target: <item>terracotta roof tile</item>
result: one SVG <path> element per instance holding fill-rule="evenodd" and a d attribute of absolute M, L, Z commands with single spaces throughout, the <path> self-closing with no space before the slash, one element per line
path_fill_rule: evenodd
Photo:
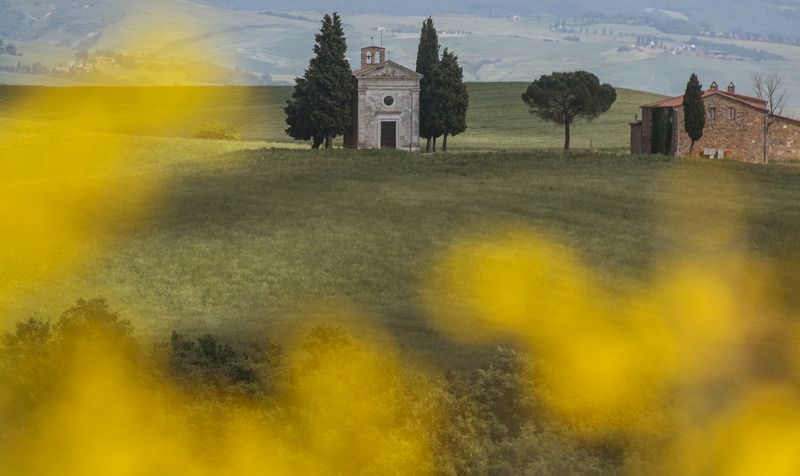
<path fill-rule="evenodd" d="M 767 102 L 763 100 L 754 97 L 726 92 L 719 90 L 710 89 L 703 92 L 703 100 L 713 95 L 717 94 L 746 103 L 757 108 L 767 110 Z M 642 106 L 642 108 L 680 107 L 683 105 L 683 95 L 667 99 Z"/>

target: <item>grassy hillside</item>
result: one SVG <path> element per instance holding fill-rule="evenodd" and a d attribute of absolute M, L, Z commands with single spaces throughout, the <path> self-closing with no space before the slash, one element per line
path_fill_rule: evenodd
<path fill-rule="evenodd" d="M 470 96 L 470 105 L 468 121 L 468 132 L 451 140 L 454 147 L 470 149 L 510 149 L 555 148 L 563 147 L 563 129 L 551 123 L 543 122 L 530 113 L 520 97 L 527 87 L 526 83 L 474 83 L 469 86 Z M 633 121 L 635 115 L 641 115 L 640 106 L 661 97 L 653 94 L 619 89 L 617 101 L 609 112 L 595 121 L 578 123 L 572 130 L 572 147 L 578 149 L 599 148 L 606 149 L 629 149 L 630 133 L 629 123 Z"/>
<path fill-rule="evenodd" d="M 245 140 L 291 141 L 284 133 L 285 125 L 283 108 L 292 90 L 287 87 L 202 87 L 180 88 L 56 88 L 0 87 L 0 116 L 82 124 L 96 131 L 171 137 L 190 137 L 194 129 L 209 121 L 220 121 L 234 125 Z M 467 132 L 451 141 L 453 150 L 476 150 L 558 148 L 563 146 L 563 130 L 550 123 L 544 123 L 529 113 L 520 96 L 526 87 L 525 83 L 474 83 L 469 85 L 471 101 Z M 620 89 L 617 102 L 609 113 L 592 123 L 580 123 L 573 130 L 573 146 L 577 149 L 589 148 L 590 142 L 594 148 L 625 150 L 629 147 L 629 123 L 639 111 L 639 105 L 652 101 L 660 96 Z M 31 104 L 48 104 L 52 107 L 31 107 Z M 93 120 L 99 116 L 105 120 Z"/>
<path fill-rule="evenodd" d="M 752 252 L 788 266 L 799 259 L 795 239 L 800 233 L 798 166 L 757 167 L 742 164 L 590 155 L 563 157 L 553 153 L 469 153 L 429 156 L 394 153 L 337 151 L 331 153 L 262 149 L 259 144 L 218 143 L 166 138 L 125 138 L 130 151 L 125 160 L 84 171 L 88 185 L 110 181 L 121 197 L 107 201 L 99 192 L 91 207 L 80 209 L 82 230 L 90 239 L 77 248 L 78 263 L 0 302 L 6 316 L 54 318 L 77 297 L 103 296 L 127 318 L 132 319 L 141 335 L 162 337 L 172 329 L 250 339 L 265 334 L 280 341 L 306 325 L 308 312 L 328 312 L 342 306 L 357 310 L 367 322 L 388 332 L 406 352 L 449 365 L 467 365 L 483 354 L 480 348 L 459 346 L 432 329 L 423 305 L 424 282 L 442 253 L 457 239 L 476 235 L 490 237 L 507 225 L 536 227 L 573 249 L 604 288 L 615 295 L 647 282 L 666 258 L 687 251 L 695 241 L 732 236 L 732 250 Z M 147 198 L 125 192 L 145 184 L 155 184 Z M 123 209 L 132 206 L 138 210 L 133 220 Z M 730 224 L 741 223 L 734 234 L 728 233 Z M 56 186 L 56 196 L 69 191 Z M 674 174 L 686 180 L 668 181 Z M 750 199 L 731 202 L 730 196 Z"/>
<path fill-rule="evenodd" d="M 507 225 L 533 226 L 572 248 L 606 290 L 614 295 L 648 281 L 665 259 L 692 249 L 697 243 L 731 238 L 729 250 L 751 252 L 789 266 L 800 259 L 793 239 L 800 233 L 798 208 L 800 169 L 794 165 L 754 166 L 744 164 L 626 157 L 618 151 L 627 148 L 629 122 L 639 104 L 653 99 L 652 95 L 622 90 L 615 109 L 598 121 L 575 128 L 575 148 L 585 148 L 591 136 L 594 147 L 616 149 L 616 153 L 577 153 L 564 157 L 558 149 L 534 151 L 536 147 L 561 147 L 562 130 L 532 118 L 519 98 L 524 84 L 471 85 L 470 132 L 453 140 L 453 155 L 416 155 L 385 151 L 335 151 L 331 153 L 278 149 L 263 140 L 285 141 L 281 108 L 290 90 L 283 88 L 192 88 L 74 89 L 0 88 L 0 151 L 3 157 L 2 231 L 17 233 L 17 220 L 39 219 L 39 203 L 68 207 L 69 213 L 25 239 L 48 247 L 66 235 L 74 263 L 61 271 L 36 251 L 23 268 L 44 266 L 49 276 L 34 286 L 7 278 L 0 307 L 11 320 L 33 316 L 51 319 L 78 297 L 104 296 L 143 333 L 162 336 L 171 329 L 243 336 L 266 334 L 283 338 L 303 326 L 307 306 L 350 306 L 363 310 L 364 319 L 387 330 L 406 350 L 457 366 L 482 353 L 457 345 L 432 329 L 422 305 L 424 282 L 443 251 L 460 238 L 476 234 L 489 237 Z M 200 141 L 187 138 L 195 127 L 210 119 L 233 122 L 251 142 Z M 5 244 L 14 250 L 20 239 Z"/>

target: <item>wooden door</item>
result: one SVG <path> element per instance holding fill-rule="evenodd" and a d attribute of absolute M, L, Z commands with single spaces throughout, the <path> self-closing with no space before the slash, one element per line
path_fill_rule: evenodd
<path fill-rule="evenodd" d="M 380 142 L 381 148 L 397 149 L 397 123 L 394 121 L 381 121 L 381 133 Z"/>

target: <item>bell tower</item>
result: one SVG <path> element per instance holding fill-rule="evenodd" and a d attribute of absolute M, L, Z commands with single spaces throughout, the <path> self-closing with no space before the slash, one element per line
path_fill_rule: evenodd
<path fill-rule="evenodd" d="M 371 66 L 384 64 L 387 60 L 386 57 L 385 48 L 373 46 L 361 48 L 361 69 Z"/>

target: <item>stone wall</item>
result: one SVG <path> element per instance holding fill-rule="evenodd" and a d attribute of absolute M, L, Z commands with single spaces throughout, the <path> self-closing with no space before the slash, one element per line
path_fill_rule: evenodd
<path fill-rule="evenodd" d="M 380 124 L 384 121 L 397 121 L 397 145 L 398 149 L 419 151 L 419 83 L 417 79 L 395 78 L 360 78 L 358 90 L 358 118 L 357 131 L 359 148 L 380 148 Z M 393 99 L 393 104 L 387 106 L 383 100 L 390 95 Z"/>
<path fill-rule="evenodd" d="M 642 148 L 642 122 L 641 121 L 630 124 L 631 128 L 631 148 L 630 153 L 633 155 L 639 155 L 647 153 Z"/>
<path fill-rule="evenodd" d="M 800 161 L 800 121 L 796 121 L 791 119 L 778 117 L 773 119 L 773 122 L 769 128 L 769 138 L 768 142 L 769 146 L 769 161 L 782 161 L 795 160 Z"/>
<path fill-rule="evenodd" d="M 695 155 L 701 155 L 704 149 L 721 149 L 725 151 L 725 158 L 728 159 L 759 163 L 763 162 L 764 148 L 764 112 L 755 107 L 725 97 L 721 95 L 714 95 L 705 99 L 705 105 L 707 116 L 703 137 L 695 146 L 694 151 Z M 679 131 L 676 155 L 683 156 L 688 156 L 692 142 L 684 128 L 684 112 L 682 106 L 678 111 L 676 125 Z M 715 118 L 711 119 L 708 114 L 711 108 L 716 108 Z M 729 118 L 729 108 L 735 108 L 735 119 Z"/>

